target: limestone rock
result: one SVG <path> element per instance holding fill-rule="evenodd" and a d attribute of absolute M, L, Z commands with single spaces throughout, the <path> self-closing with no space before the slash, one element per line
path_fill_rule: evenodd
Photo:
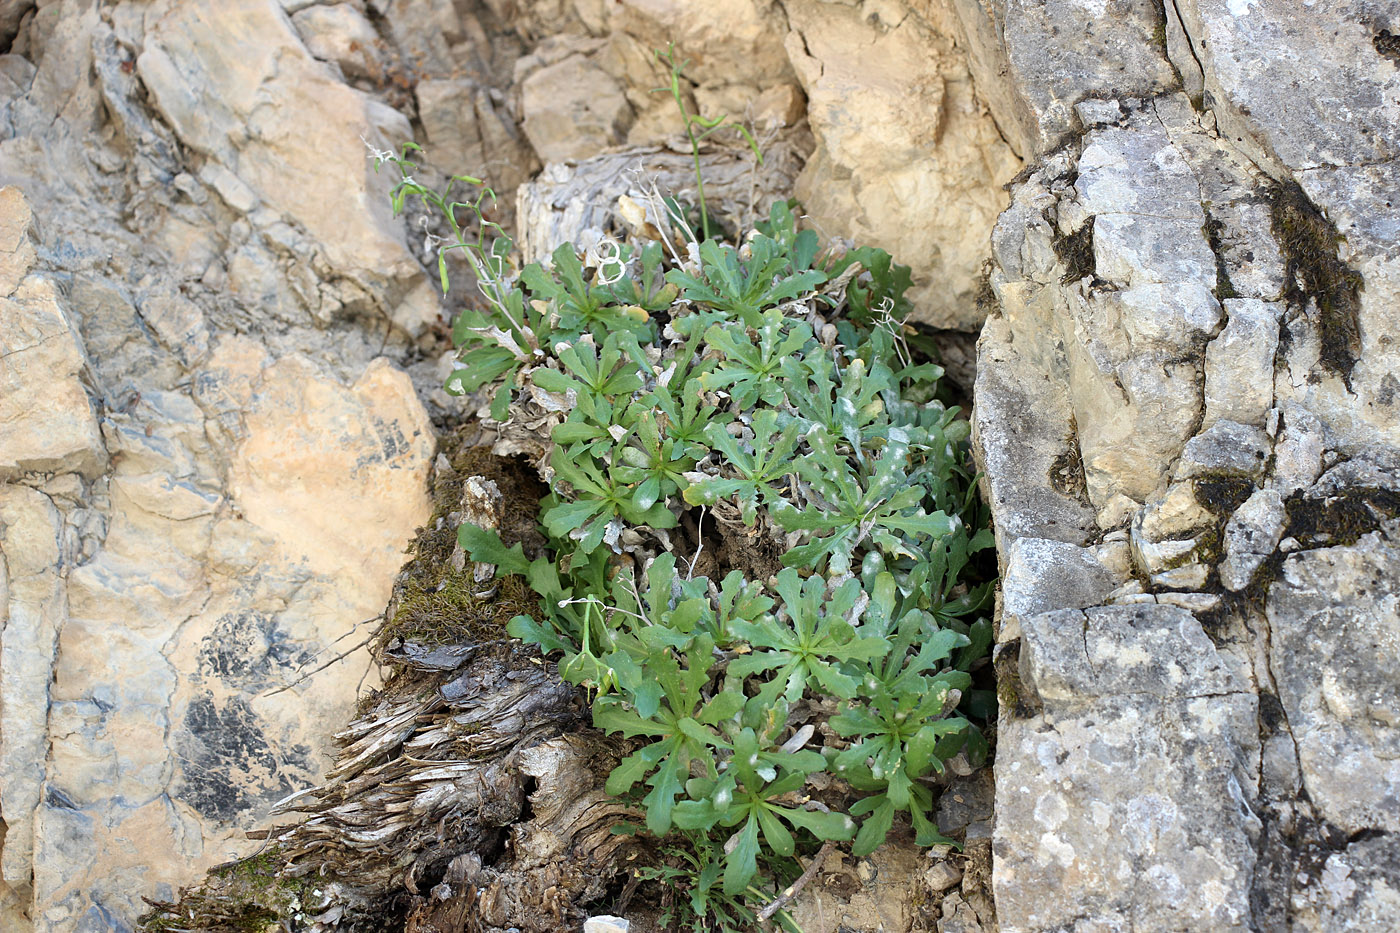
<path fill-rule="evenodd" d="M 1271 489 L 1259 489 L 1251 495 L 1229 520 L 1224 531 L 1225 554 L 1218 567 L 1222 585 L 1232 591 L 1242 590 L 1248 585 L 1256 570 L 1278 545 L 1285 527 L 1286 513 L 1283 501 L 1278 492 Z"/>
<path fill-rule="evenodd" d="M 1021 679 L 999 722 L 995 881 L 1001 929 L 1361 929 L 1391 905 L 1392 847 L 1337 843 L 1341 833 L 1383 841 L 1395 810 L 1389 713 L 1390 660 L 1365 647 L 1393 642 L 1394 420 L 1396 323 L 1395 69 L 1379 60 L 1394 17 L 1363 3 L 1335 5 L 1316 17 L 1303 5 L 1194 0 L 1159 11 L 1141 4 L 1059 6 L 956 2 L 982 91 L 1006 134 L 1031 160 L 993 234 L 992 288 L 1000 306 L 980 338 L 974 434 L 1004 558 L 1050 537 L 1080 545 L 1125 531 L 1137 579 L 1104 596 L 1114 607 L 1086 607 L 1077 589 L 1038 588 L 1060 611 L 1016 614 L 1022 574 L 1007 560 L 1000 657 L 1019 658 Z M 1154 820 L 1117 815 L 1126 797 L 1146 789 L 1205 829 L 1174 844 Z M 1165 621 L 1148 644 L 1128 638 L 1112 611 Z M 1090 511 L 1073 536 L 1060 534 L 1072 493 Z M 1306 853 L 1316 845 L 1336 854 L 1319 872 Z M 1192 787 L 1163 780 L 1162 771 L 1191 773 Z M 1144 824 L 1157 833 L 1149 844 L 1129 838 Z M 1204 747 L 1218 758 L 1181 764 Z M 1145 861 L 1113 863 L 1124 850 Z"/>
<path fill-rule="evenodd" d="M 60 515 L 48 497 L 34 489 L 0 483 L 0 736 L 0 806 L 4 809 L 6 829 L 0 878 L 11 885 L 28 884 L 36 840 L 34 816 L 42 797 L 46 766 L 48 702 L 56 639 L 65 614 L 59 567 L 65 544 Z"/>
<path fill-rule="evenodd" d="M 467 28 L 456 4 L 448 0 L 367 0 L 385 24 L 386 31 L 397 47 L 407 69 L 420 76 L 435 77 L 450 74 L 458 64 L 452 47 L 465 38 Z"/>
<path fill-rule="evenodd" d="M 0 295 L 10 296 L 33 267 L 37 258 L 35 244 L 37 237 L 33 212 L 20 190 L 12 185 L 0 189 Z"/>
<path fill-rule="evenodd" d="M 1205 364 L 1205 411 L 1203 426 L 1207 427 L 1222 419 L 1261 427 L 1273 403 L 1274 360 L 1278 345 L 1280 315 L 1283 309 L 1279 305 L 1251 299 L 1228 299 L 1223 302 L 1229 320 L 1220 335 L 1208 345 Z"/>
<path fill-rule="evenodd" d="M 420 117 L 427 137 L 428 157 L 447 174 L 472 174 L 486 179 L 501 194 L 516 188 L 538 169 L 538 159 L 508 112 L 494 100 L 492 90 L 469 78 L 422 79 L 415 88 Z"/>
<path fill-rule="evenodd" d="M 369 579 L 390 579 L 402 560 L 403 515 L 425 515 L 429 509 L 424 488 L 436 439 L 407 377 L 386 360 L 375 361 L 352 387 L 328 379 L 307 361 L 290 356 L 267 367 L 259 376 L 243 419 L 246 433 L 233 458 L 228 485 L 244 517 L 275 538 L 288 558 L 321 573 L 352 567 Z M 353 513 L 347 514 L 346 502 L 354 503 Z M 219 372 L 217 358 L 210 369 Z"/>
<path fill-rule="evenodd" d="M 1257 752 L 1256 703 L 1248 681 L 1228 658 L 1217 653 L 1191 614 L 1173 607 L 1140 606 L 1043 613 L 1023 620 L 1022 683 L 1044 706 L 1028 719 L 1004 718 L 999 732 L 995 889 L 1001 930 L 1030 931 L 1072 926 L 1085 909 L 1076 893 L 1080 884 L 1095 892 L 1091 915 L 1096 922 L 1146 930 L 1182 924 L 1194 929 L 1245 928 L 1249 918 L 1250 871 L 1259 824 L 1248 808 L 1257 778 L 1245 763 Z"/>
<path fill-rule="evenodd" d="M 606 72 L 581 54 L 575 54 L 539 70 L 525 79 L 521 86 L 524 130 L 541 159 L 547 162 L 559 162 L 582 159 L 623 142 L 634 114 L 621 86 Z"/>
<path fill-rule="evenodd" d="M 1104 90 L 1127 96 L 1145 96 L 1174 87 L 1176 80 L 1155 32 L 1164 28 L 1162 8 L 1145 0 L 1131 0 L 1115 7 L 1110 15 L 1108 7 L 1062 0 L 1047 2 L 981 0 L 984 6 L 996 9 L 1010 71 L 1005 77 L 1036 121 L 1032 143 L 1036 152 L 1046 152 L 1074 128 L 1073 105 Z"/>
<path fill-rule="evenodd" d="M 987 495 L 993 506 L 999 551 L 1005 553 L 1016 536 L 1035 537 L 1086 545 L 1095 520 L 1085 492 L 1083 467 L 1076 437 L 1072 434 L 1073 414 L 1069 399 L 1062 386 L 1044 387 L 1048 380 L 1037 372 L 1033 363 L 1022 358 L 1022 348 L 1009 339 L 1011 328 L 1005 317 L 989 319 L 980 339 L 976 388 L 978 403 L 973 414 L 973 434 Z"/>
<path fill-rule="evenodd" d="M 376 173 L 361 138 L 380 148 L 395 148 L 412 133 L 403 115 L 336 80 L 308 51 L 281 12 L 262 0 L 234 0 L 198 14 L 188 5 L 165 1 L 148 12 L 149 32 L 136 67 L 158 110 L 184 143 L 229 170 L 275 213 L 268 221 L 285 220 L 306 233 L 306 250 L 320 250 L 330 270 L 372 292 L 396 298 L 419 281 L 420 269 L 404 245 L 402 230 L 389 218 L 389 173 Z M 327 204 L 355 204 L 354 211 L 327 210 Z M 403 321 L 415 334 L 425 327 L 422 321 Z M 314 311 L 326 299 L 311 294 Z"/>
<path fill-rule="evenodd" d="M 782 5 L 767 0 L 713 0 L 699 5 L 681 0 L 621 0 L 614 15 L 613 28 L 636 38 L 645 49 L 664 49 L 674 41 L 679 57 L 688 61 L 687 76 L 699 84 L 726 82 L 766 87 L 792 76 L 782 45 Z"/>
<path fill-rule="evenodd" d="M 30 233 L 32 221 L 30 208 L 17 188 L 0 188 L 0 247 L 4 297 L 0 297 L 0 482 L 26 472 L 80 472 L 92 478 L 106 464 L 94 414 L 81 380 L 87 363 L 82 342 L 56 282 L 43 274 L 28 274 L 36 256 Z"/>
<path fill-rule="evenodd" d="M 292 21 L 311 54 L 318 59 L 336 64 L 345 76 L 363 78 L 381 76 L 385 70 L 381 48 L 383 43 L 373 26 L 360 10 L 347 3 L 330 5 L 316 4 L 299 10 L 293 14 Z"/>
<path fill-rule="evenodd" d="M 1400 218 L 1395 152 L 1400 140 L 1400 72 L 1381 52 L 1383 36 L 1397 31 L 1395 13 L 1360 2 L 1335 3 L 1318 15 L 1299 1 L 1248 7 L 1241 16 L 1226 0 L 1191 0 L 1180 8 L 1193 51 L 1205 67 L 1205 89 L 1213 97 L 1220 126 L 1276 175 L 1291 174 L 1307 197 L 1347 240 L 1334 262 L 1337 275 L 1349 268 L 1359 273 L 1366 286 L 1342 304 L 1340 319 L 1315 310 L 1295 327 L 1300 332 L 1290 354 L 1289 396 L 1307 405 L 1350 443 L 1363 445 L 1378 437 L 1393 445 L 1400 443 L 1393 407 L 1397 401 L 1385 382 L 1400 361 L 1395 339 L 1400 330 L 1394 297 L 1400 287 L 1400 267 L 1394 231 Z M 1339 358 L 1340 366 L 1319 366 L 1319 352 Z M 1294 256 L 1309 252 L 1306 244 L 1294 242 Z M 1346 397 L 1355 390 L 1361 405 Z"/>
<path fill-rule="evenodd" d="M 1307 409 L 1291 402 L 1283 407 L 1281 432 L 1274 448 L 1275 459 L 1271 482 L 1284 497 L 1309 487 L 1317 479 L 1322 470 L 1323 457 L 1326 444 L 1321 421 Z"/>
<path fill-rule="evenodd" d="M 1258 478 L 1263 474 L 1272 445 L 1264 430 L 1222 420 L 1194 437 L 1186 444 L 1175 470 L 1175 477 L 1180 480 L 1199 477 L 1226 476 Z"/>
<path fill-rule="evenodd" d="M 998 640 L 1004 642 L 1020 638 L 1020 620 L 1025 616 L 1060 608 L 1086 608 L 1099 605 L 1122 581 L 1088 549 L 1070 543 L 1020 536 L 1008 547 L 1002 581 L 1002 614 Z"/>
<path fill-rule="evenodd" d="M 1400 558 L 1393 527 L 1364 537 L 1355 544 L 1291 554 L 1285 559 L 1281 576 L 1270 588 L 1267 612 L 1271 633 L 1270 660 L 1302 770 L 1303 785 L 1322 815 L 1351 834 L 1371 826 L 1392 834 L 1400 824 L 1400 782 L 1392 763 L 1400 753 L 1400 726 L 1394 711 L 1400 708 L 1400 680 L 1395 653 L 1388 648 L 1400 635 L 1400 615 L 1396 611 Z"/>
<path fill-rule="evenodd" d="M 343 722 L 368 663 L 362 651 L 314 675 L 332 653 L 358 644 L 354 629 L 383 608 L 405 539 L 428 512 L 424 482 L 433 444 L 430 425 L 404 374 L 375 355 L 404 353 L 406 331 L 436 323 L 437 313 L 405 304 L 422 276 L 383 200 L 388 176 L 374 176 L 361 138 L 407 137 L 408 123 L 310 57 L 277 3 L 108 5 L 58 0 L 26 23 L 0 67 L 4 91 L 0 173 L 20 186 L 0 191 L 0 630 L 0 795 L 7 825 L 0 853 L 0 927 L 18 930 L 129 929 L 147 908 L 141 897 L 169 897 L 206 867 L 250 852 L 246 836 L 275 800 L 319 778 L 328 735 Z M 412 312 L 389 337 L 385 320 Z"/>
<path fill-rule="evenodd" d="M 1383 928 L 1390 924 L 1400 906 L 1400 851 L 1391 837 L 1384 836 L 1352 842 L 1342 851 L 1329 855 L 1320 872 L 1303 874 L 1298 892 L 1289 904 L 1301 928 L 1354 933 Z"/>
<path fill-rule="evenodd" d="M 786 48 L 808 99 L 808 118 L 819 145 L 800 180 L 797 192 L 807 210 L 828 233 L 878 245 L 914 269 L 916 289 L 910 294 L 919 320 L 936 327 L 971 330 L 982 323 L 974 302 L 987 252 L 986 236 L 1007 200 L 998 188 L 1020 168 L 1020 162 L 1002 140 L 974 90 L 962 56 L 950 42 L 911 12 L 894 26 L 872 23 L 851 7 L 805 0 L 785 4 L 792 27 Z"/>

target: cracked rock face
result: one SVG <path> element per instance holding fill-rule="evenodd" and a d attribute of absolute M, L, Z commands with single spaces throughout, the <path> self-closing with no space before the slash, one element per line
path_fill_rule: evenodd
<path fill-rule="evenodd" d="M 999 304 L 980 337 L 975 429 L 1006 574 L 999 642 L 1003 683 L 998 753 L 994 886 L 1001 930 L 1326 930 L 1387 928 L 1396 905 L 1396 605 L 1399 600 L 1394 389 L 1400 200 L 1395 191 L 1400 76 L 1383 40 L 1398 27 L 1390 4 L 1190 1 L 1160 7 L 1080 4 L 1049 23 L 996 0 L 958 4 L 975 62 L 1010 64 L 977 71 L 1002 127 L 1012 126 L 1036 156 L 995 230 L 992 282 Z M 1086 41 L 1104 55 L 1085 59 Z"/>
<path fill-rule="evenodd" d="M 879 244 L 915 269 L 917 314 L 930 326 L 980 332 L 975 429 L 1004 570 L 993 882 L 1002 930 L 1377 930 L 1400 911 L 1395 704 L 1400 493 L 1400 50 L 1394 5 L 1376 0 L 1109 0 L 851 0 L 408 1 L 0 1 L 0 359 L 0 928 L 22 930 L 129 929 L 144 896 L 167 897 L 207 866 L 250 851 L 243 836 L 278 798 L 318 780 L 326 735 L 344 723 L 365 663 L 358 654 L 302 681 L 358 623 L 383 609 L 402 544 L 428 513 L 423 484 L 434 445 L 426 409 L 448 411 L 438 364 L 443 306 L 419 267 L 432 249 L 386 211 L 388 181 L 364 157 L 422 130 L 427 173 L 470 171 L 493 180 L 509 227 L 513 190 L 548 162 L 672 138 L 681 128 L 650 50 L 673 38 L 691 63 L 688 103 L 748 119 L 774 152 L 821 232 Z M 939 929 L 976 929 L 990 912 L 952 896 Z M 567 186 L 579 169 L 556 161 L 535 192 Z"/>
<path fill-rule="evenodd" d="M 275 801 L 320 779 L 330 735 L 351 714 L 359 682 L 372 674 L 363 650 L 315 671 L 362 640 L 356 626 L 383 610 L 405 541 L 430 512 L 424 484 L 437 441 L 409 375 L 396 363 L 439 318 L 437 300 L 417 290 L 422 272 L 384 201 L 387 178 L 374 175 L 361 138 L 380 144 L 408 136 L 408 120 L 372 96 L 345 83 L 305 47 L 275 2 L 112 4 L 59 0 L 25 12 L 0 69 L 0 327 L 0 928 L 7 930 L 129 930 L 145 907 L 140 897 L 169 897 L 209 866 L 249 852 L 245 831 L 258 825 Z"/>
<path fill-rule="evenodd" d="M 272 802 L 319 779 L 327 735 L 342 725 L 366 667 L 360 653 L 318 672 L 384 606 L 403 545 L 428 512 L 424 481 L 435 444 L 428 414 L 461 413 L 442 393 L 445 308 L 420 263 L 436 261 L 422 216 L 389 217 L 390 172 L 375 173 L 366 150 L 394 148 L 420 127 L 425 180 L 463 171 L 489 178 L 500 195 L 500 222 L 513 229 L 513 191 L 549 161 L 596 155 L 600 148 L 665 143 L 682 128 L 651 50 L 675 39 L 688 67 L 685 101 L 708 116 L 726 112 L 751 124 L 783 189 L 799 188 L 822 232 L 881 244 L 915 270 L 921 316 L 934 326 L 973 331 L 989 233 L 1021 160 L 974 89 L 952 12 L 929 4 L 831 5 L 812 0 L 449 2 L 434 0 L 156 0 L 18 0 L 0 6 L 0 228 L 0 929 L 129 929 L 147 897 L 168 898 L 210 865 L 242 855 Z M 740 144 L 706 154 L 752 196 L 748 151 Z M 693 199 L 681 149 L 675 193 Z M 574 167 L 556 161 L 544 181 L 570 178 Z"/>

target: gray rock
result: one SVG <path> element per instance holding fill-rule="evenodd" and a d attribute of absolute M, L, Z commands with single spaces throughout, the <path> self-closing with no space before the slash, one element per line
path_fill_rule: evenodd
<path fill-rule="evenodd" d="M 1258 778 L 1247 762 L 1258 759 L 1256 703 L 1247 679 L 1226 656 L 1218 654 L 1189 612 L 1169 607 L 1137 606 L 1045 613 L 1026 620 L 1022 651 L 1022 683 L 1042 701 L 1042 709 L 1028 719 L 1003 717 L 999 730 L 994 883 L 1000 929 L 1008 932 L 1066 928 L 1085 922 L 1141 930 L 1248 928 L 1250 879 L 1259 824 L 1249 807 Z"/>
<path fill-rule="evenodd" d="M 1341 463 L 1327 470 L 1307 492 L 1308 498 L 1319 498 L 1341 495 L 1353 490 L 1373 489 L 1400 493 L 1400 471 L 1393 457 L 1374 457 L 1364 454 L 1355 459 Z M 1366 453 L 1379 454 L 1383 451 L 1373 451 Z"/>
<path fill-rule="evenodd" d="M 1256 478 L 1263 475 L 1272 444 L 1263 429 L 1221 420 L 1191 439 L 1186 445 L 1174 471 L 1177 480 L 1223 476 Z"/>
<path fill-rule="evenodd" d="M 1289 554 L 1279 579 L 1270 587 L 1267 613 L 1271 634 L 1270 661 L 1302 771 L 1303 784 L 1321 815 L 1352 834 L 1371 827 L 1392 833 L 1400 831 L 1400 777 L 1393 764 L 1400 754 L 1400 662 L 1391 647 L 1399 638 L 1400 549 L 1394 528 L 1364 536 L 1357 544 Z"/>
<path fill-rule="evenodd" d="M 942 914 L 938 922 L 938 933 L 983 933 L 984 929 L 974 908 L 958 892 L 952 892 L 945 897 L 941 906 Z"/>
<path fill-rule="evenodd" d="M 1023 684 L 1043 702 L 1073 703 L 1088 697 L 1149 695 L 1164 699 L 1188 699 L 1203 696 L 1250 692 L 1249 680 L 1228 657 L 1217 652 L 1191 613 L 1172 607 L 1146 605 L 1053 611 L 1033 616 L 1024 621 L 1021 661 Z"/>
<path fill-rule="evenodd" d="M 1272 489 L 1258 489 L 1231 516 L 1224 530 L 1224 556 L 1219 565 L 1220 584 L 1233 592 L 1246 588 L 1263 561 L 1274 552 L 1282 536 L 1286 520 L 1284 504 L 1279 493 Z"/>
<path fill-rule="evenodd" d="M 941 893 L 960 883 L 963 878 L 963 870 L 947 861 L 939 861 L 924 872 L 922 878 L 929 889 L 935 893 Z"/>
<path fill-rule="evenodd" d="M 1006 553 L 1006 564 L 1002 578 L 1002 617 L 998 640 L 1005 642 L 1020 637 L 1020 618 L 1056 608 L 1085 608 L 1101 604 L 1121 580 L 1098 560 L 1092 551 L 1074 544 L 1037 538 L 1022 537 L 1014 539 Z"/>
<path fill-rule="evenodd" d="M 1101 9 L 1069 2 L 1028 2 L 1024 0 L 991 0 L 984 5 L 996 10 L 1011 70 L 1006 78 L 1033 114 L 1036 123 L 1035 150 L 1040 153 L 1052 148 L 1064 135 L 1075 129 L 1074 104 L 1112 88 L 1121 96 L 1145 96 L 1175 86 L 1175 77 L 1154 34 L 1162 28 L 1161 8 L 1143 0 L 1133 0 L 1114 9 L 1114 15 L 1104 16 Z"/>
<path fill-rule="evenodd" d="M 1207 346 L 1205 366 L 1205 411 L 1203 427 L 1209 427 L 1222 419 L 1247 425 L 1262 426 L 1273 404 L 1273 383 L 1275 355 L 1278 347 L 1279 321 L 1283 309 L 1280 305 L 1251 299 L 1228 299 L 1223 302 L 1228 319 L 1225 329 Z"/>
<path fill-rule="evenodd" d="M 1320 872 L 1303 874 L 1290 906 L 1300 928 L 1340 933 L 1364 933 L 1390 928 L 1400 906 L 1400 847 L 1390 835 L 1351 843 L 1344 850 L 1327 856 Z"/>
<path fill-rule="evenodd" d="M 1285 497 L 1306 489 L 1316 481 L 1322 470 L 1325 439 L 1321 421 L 1303 406 L 1289 403 L 1282 409 L 1282 428 L 1274 448 L 1274 464 L 1269 483 Z"/>
<path fill-rule="evenodd" d="M 992 819 L 995 789 L 992 775 L 985 769 L 957 780 L 942 792 L 938 800 L 936 822 L 940 832 L 947 834 L 962 832 L 972 826 Z"/>
<path fill-rule="evenodd" d="M 1361 274 L 1365 284 L 1355 301 L 1356 328 L 1370 335 L 1364 348 L 1354 343 L 1348 352 L 1357 356 L 1355 368 L 1319 365 L 1320 344 L 1339 340 L 1331 325 L 1312 317 L 1298 329 L 1309 336 L 1294 343 L 1287 362 L 1294 375 L 1284 384 L 1285 394 L 1311 408 L 1345 443 L 1363 446 L 1378 438 L 1393 446 L 1400 444 L 1395 394 L 1387 382 L 1400 362 L 1400 317 L 1394 297 L 1400 287 L 1395 231 L 1400 228 L 1400 203 L 1395 162 L 1400 140 L 1400 72 L 1381 52 L 1386 34 L 1394 35 L 1398 24 L 1391 9 L 1357 0 L 1331 4 L 1319 11 L 1297 0 L 1248 8 L 1242 16 L 1230 0 L 1190 0 L 1179 6 L 1195 52 L 1205 67 L 1205 83 L 1221 127 L 1259 163 L 1280 177 L 1295 176 L 1306 196 L 1347 240 L 1339 259 Z"/>
<path fill-rule="evenodd" d="M 1027 536 L 1084 545 L 1095 522 L 1085 491 L 1083 466 L 1072 428 L 1073 411 L 1064 388 L 1048 382 L 1011 342 L 1009 321 L 1000 318 L 988 320 L 980 342 L 976 389 L 979 402 L 973 414 L 974 438 L 1002 552 L 1013 538 Z"/>
<path fill-rule="evenodd" d="M 955 5 L 974 67 L 1002 128 L 1032 159 L 993 235 L 993 281 L 1003 317 L 988 321 L 979 348 L 976 442 L 1008 572 L 1023 538 L 1083 543 L 1126 526 L 1139 584 L 1109 593 L 1119 612 L 1176 613 L 1186 628 L 1133 650 L 1117 626 L 1098 626 L 1074 589 L 1043 591 L 1062 611 L 1018 615 L 1016 573 L 1003 613 L 1003 632 L 1021 630 L 1021 702 L 1001 716 L 994 880 L 1002 930 L 1384 928 L 1385 908 L 1395 910 L 1389 848 L 1352 843 L 1318 879 L 1309 868 L 1307 848 L 1334 846 L 1310 829 L 1326 820 L 1348 832 L 1387 830 L 1399 810 L 1384 762 L 1393 761 L 1391 661 L 1372 648 L 1395 641 L 1388 509 L 1376 504 L 1397 487 L 1390 454 L 1400 447 L 1400 185 L 1394 163 L 1400 147 L 1400 73 L 1387 55 L 1400 24 L 1385 4 L 1187 0 L 1155 9 L 1087 4 L 1076 9 L 966 0 Z M 1188 842 L 1132 848 L 1120 801 L 1149 787 L 1207 824 L 1216 863 L 1189 865 Z M 1182 767 L 1183 746 L 1216 742 L 1216 772 L 1257 758 L 1261 732 L 1267 803 L 1253 802 L 1258 779 L 1247 766 L 1228 779 L 1177 785 L 1159 774 Z M 1382 528 L 1341 549 L 1309 550 L 1328 529 L 1282 541 L 1290 497 L 1345 519 L 1348 533 Z M 1261 606 L 1199 591 L 1217 576 L 1224 589 L 1245 589 L 1277 546 L 1289 554 Z M 1047 533 L 1036 521 L 1063 515 L 1065 490 L 1082 490 L 1094 517 L 1083 538 Z M 1252 673 L 1213 647 L 1190 614 L 1207 612 L 1232 656 L 1255 659 Z M 1051 464 L 1066 447 L 1080 454 L 1084 483 L 1067 487 Z M 1257 684 L 1276 683 L 1284 711 L 1254 722 Z M 1182 699 L 1176 685 L 1200 680 L 1222 692 Z M 1157 882 L 1195 875 L 1178 899 Z M 1157 78 L 1163 52 L 1181 77 Z M 1123 767 L 1109 778 L 1094 769 L 1108 759 Z M 1108 60 L 1088 63 L 1077 54 L 1097 47 Z M 1111 863 L 1125 849 L 1149 861 Z M 1205 482 L 1211 513 L 1192 494 Z M 1130 78 L 1109 74 L 1125 62 L 1135 66 Z"/>

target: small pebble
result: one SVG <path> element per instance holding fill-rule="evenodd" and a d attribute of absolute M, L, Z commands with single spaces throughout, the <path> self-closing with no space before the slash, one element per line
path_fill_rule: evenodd
<path fill-rule="evenodd" d="M 583 933 L 630 933 L 630 921 L 609 915 L 599 915 L 586 920 L 583 927 Z"/>

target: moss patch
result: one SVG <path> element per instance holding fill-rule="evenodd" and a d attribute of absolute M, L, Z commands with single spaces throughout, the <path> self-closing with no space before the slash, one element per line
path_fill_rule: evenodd
<path fill-rule="evenodd" d="M 1222 234 L 1225 228 L 1223 223 L 1210 212 L 1208 205 L 1202 204 L 1206 218 L 1203 231 L 1215 258 L 1216 272 L 1216 284 L 1212 291 L 1217 300 L 1225 300 L 1239 297 L 1230 279 L 1225 261 Z"/>
<path fill-rule="evenodd" d="M 506 576 L 484 585 L 475 584 L 469 573 L 447 572 L 440 586 L 426 589 L 411 582 L 400 591 L 393 617 L 377 637 L 381 647 L 396 637 L 426 647 L 472 644 L 502 638 L 506 624 L 518 614 L 532 615 L 538 607 L 539 600 L 522 576 Z"/>
<path fill-rule="evenodd" d="M 1053 239 L 1052 244 L 1057 257 L 1066 270 L 1065 274 L 1061 277 L 1061 284 L 1069 284 L 1095 274 L 1095 266 L 1093 250 L 1094 236 L 1094 221 L 1091 217 L 1079 230 L 1066 236 L 1058 236 Z"/>
<path fill-rule="evenodd" d="M 1360 354 L 1359 313 L 1362 276 L 1338 258 L 1338 246 L 1342 238 L 1333 225 L 1312 203 L 1296 182 L 1274 185 L 1269 194 L 1272 216 L 1272 232 L 1285 258 L 1285 298 L 1290 305 L 1302 309 L 1315 302 L 1321 342 L 1321 361 L 1325 367 L 1341 377 L 1350 391 L 1352 370 Z"/>
<path fill-rule="evenodd" d="M 1236 476 L 1222 475 L 1221 476 L 1201 477 L 1193 481 L 1193 496 L 1199 504 L 1216 515 L 1228 517 L 1235 511 L 1252 495 L 1256 488 L 1252 480 Z"/>
<path fill-rule="evenodd" d="M 1393 62 L 1400 69 L 1400 36 L 1383 29 L 1373 37 L 1373 44 L 1377 52 L 1382 56 Z"/>
<path fill-rule="evenodd" d="M 1016 641 L 1007 645 L 997 653 L 994 662 L 996 678 L 996 690 L 999 704 L 1009 717 L 1015 719 L 1025 719 L 1034 715 L 1040 710 L 1041 706 L 1037 698 L 1029 696 L 1021 680 L 1019 670 L 1020 642 Z"/>
<path fill-rule="evenodd" d="M 279 874 L 285 863 L 275 848 L 259 855 L 213 868 L 199 890 L 183 890 L 178 904 L 150 902 L 154 910 L 138 919 L 139 929 L 145 933 L 171 933 L 178 930 L 197 930 L 203 933 L 258 933 L 284 929 L 281 920 L 314 911 L 322 899 L 313 884 L 304 878 L 284 877 Z"/>
<path fill-rule="evenodd" d="M 1363 536 L 1377 530 L 1383 521 L 1400 517 L 1400 496 L 1388 490 L 1374 489 L 1349 490 L 1339 495 L 1322 498 L 1291 497 L 1285 504 L 1288 520 L 1286 535 L 1297 539 L 1305 548 L 1353 545 Z"/>
<path fill-rule="evenodd" d="M 484 585 L 474 582 L 469 565 L 463 572 L 453 568 L 451 558 L 457 543 L 457 521 L 453 516 L 460 506 L 464 484 L 469 477 L 480 476 L 495 482 L 505 499 L 501 535 L 507 545 L 522 544 L 528 556 L 539 553 L 545 542 L 537 526 L 539 501 L 547 492 L 532 468 L 520 459 L 494 456 L 489 447 L 477 444 L 477 426 L 467 425 L 442 440 L 443 454 L 450 467 L 436 471 L 433 490 L 434 512 L 428 523 L 419 529 L 408 549 L 409 559 L 399 575 L 390 605 L 390 616 L 376 638 L 380 650 L 397 637 L 427 647 L 488 641 L 503 637 L 505 624 L 516 615 L 533 613 L 539 601 L 522 577 L 503 577 Z"/>
<path fill-rule="evenodd" d="M 1052 488 L 1061 495 L 1075 499 L 1086 505 L 1090 504 L 1087 489 L 1087 482 L 1080 448 L 1077 436 L 1077 424 L 1072 420 L 1069 433 L 1064 440 L 1064 450 L 1052 461 L 1047 478 Z"/>

